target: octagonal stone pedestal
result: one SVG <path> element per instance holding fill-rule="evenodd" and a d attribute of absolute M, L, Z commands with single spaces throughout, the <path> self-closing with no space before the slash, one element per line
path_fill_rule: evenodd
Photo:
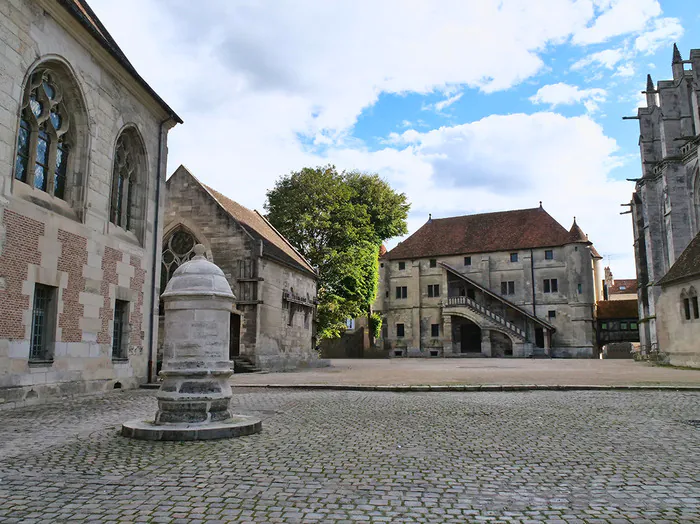
<path fill-rule="evenodd" d="M 254 417 L 233 414 L 230 409 L 232 392 L 228 380 L 233 372 L 232 362 L 228 359 L 230 314 L 235 298 L 222 271 L 203 256 L 204 246 L 198 245 L 194 247 L 195 257 L 176 270 L 162 295 L 165 311 L 162 378 L 163 382 L 157 394 L 158 408 L 154 421 L 133 420 L 122 424 L 122 436 L 148 440 L 200 440 L 226 438 L 256 433 L 262 430 L 261 421 Z"/>

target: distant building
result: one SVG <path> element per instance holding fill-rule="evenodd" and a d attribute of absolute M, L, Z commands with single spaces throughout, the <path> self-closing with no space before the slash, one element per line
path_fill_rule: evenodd
<path fill-rule="evenodd" d="M 537 208 L 429 220 L 417 231 L 381 258 L 379 294 L 374 309 L 382 313 L 384 326 L 381 343 L 392 356 L 506 356 L 525 357 L 539 354 L 566 357 L 591 358 L 595 353 L 594 306 L 601 290 L 595 283 L 602 282 L 600 258 L 575 220 L 570 230 L 566 230 L 541 207 Z"/>
<path fill-rule="evenodd" d="M 107 389 L 136 387 L 152 376 L 157 336 L 157 277 L 160 266 L 159 240 L 162 222 L 168 130 L 181 121 L 134 69 L 122 51 L 84 0 L 1 0 L 0 5 L 0 135 L 0 404 L 9 405 Z"/>
<path fill-rule="evenodd" d="M 604 291 L 603 295 L 605 300 L 615 301 L 624 300 L 632 300 L 637 301 L 637 279 L 614 279 L 611 271 L 609 267 L 604 268 L 605 274 L 605 278 L 603 287 Z"/>
<path fill-rule="evenodd" d="M 162 289 L 178 266 L 190 258 L 195 243 L 202 243 L 206 248 L 207 256 L 223 270 L 236 297 L 236 309 L 231 315 L 230 357 L 241 366 L 248 364 L 264 369 L 275 370 L 288 370 L 303 366 L 320 365 L 315 348 L 315 314 L 317 274 L 314 269 L 282 235 L 259 212 L 248 209 L 201 182 L 181 165 L 167 181 L 167 200 L 163 234 L 161 284 Z"/>
<path fill-rule="evenodd" d="M 638 316 L 637 303 L 636 299 L 630 300 L 610 300 L 597 302 L 597 337 L 598 347 L 602 349 L 607 344 L 621 342 L 639 342 Z"/>
<path fill-rule="evenodd" d="M 682 269 L 671 273 L 686 276 L 666 278 L 700 229 L 700 178 L 698 148 L 700 141 L 700 49 L 691 50 L 689 60 L 683 60 L 678 48 L 674 45 L 672 63 L 672 79 L 658 82 L 655 86 L 650 76 L 647 77 L 646 106 L 638 110 L 642 175 L 637 181 L 631 204 L 634 232 L 639 304 L 640 339 L 643 349 L 655 349 L 671 355 L 687 354 L 687 348 L 682 344 L 677 347 L 676 337 L 668 336 L 670 325 L 683 325 L 694 320 L 685 318 L 685 299 L 688 298 L 692 308 L 692 300 L 682 282 L 687 278 L 692 281 L 693 267 L 699 264 L 692 251 L 686 258 Z M 694 357 L 673 357 L 674 362 L 691 361 Z M 672 294 L 680 284 L 680 292 L 672 300 Z M 662 293 L 666 296 L 662 305 L 660 301 Z M 660 327 L 661 322 L 671 323 Z"/>

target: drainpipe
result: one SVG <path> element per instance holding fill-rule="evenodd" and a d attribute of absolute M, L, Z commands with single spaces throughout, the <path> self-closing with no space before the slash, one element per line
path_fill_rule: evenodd
<path fill-rule="evenodd" d="M 167 118 L 160 123 L 159 132 L 156 181 L 155 196 L 155 209 L 153 233 L 153 254 L 151 283 L 150 316 L 149 342 L 147 376 L 149 383 L 153 383 L 153 374 L 154 368 L 153 364 L 155 323 L 155 296 L 157 267 L 160 249 L 158 243 L 160 203 L 160 187 L 161 181 L 163 140 L 164 132 L 164 127 L 172 118 Z"/>
<path fill-rule="evenodd" d="M 531 270 L 532 292 L 532 304 L 533 316 L 537 317 L 536 313 L 535 304 L 535 288 L 534 265 L 534 255 L 532 247 L 530 250 L 531 256 Z"/>

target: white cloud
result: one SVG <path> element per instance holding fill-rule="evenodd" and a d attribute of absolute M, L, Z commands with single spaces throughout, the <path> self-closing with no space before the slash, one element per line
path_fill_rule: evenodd
<path fill-rule="evenodd" d="M 462 98 L 463 94 L 461 92 L 456 94 L 434 104 L 434 109 L 439 112 L 443 111 L 447 107 L 453 104 Z"/>
<path fill-rule="evenodd" d="M 683 34 L 684 30 L 677 18 L 662 18 L 654 21 L 654 25 L 652 29 L 643 33 L 635 39 L 634 47 L 637 51 L 649 54 L 654 52 L 663 45 L 667 45 L 672 42 L 679 39 Z"/>
<path fill-rule="evenodd" d="M 539 89 L 536 94 L 530 97 L 530 101 L 536 104 L 549 104 L 551 109 L 561 105 L 570 105 L 578 103 L 583 103 L 588 112 L 593 112 L 598 109 L 598 104 L 605 101 L 607 94 L 606 90 L 599 88 L 581 89 L 577 86 L 571 85 L 564 83 L 557 83 L 544 86 Z"/>
<path fill-rule="evenodd" d="M 351 134 L 359 116 L 368 114 L 381 95 L 443 92 L 448 99 L 471 88 L 489 93 L 510 88 L 544 71 L 542 52 L 573 38 L 579 44 L 638 29 L 636 23 L 611 31 L 602 18 L 625 2 L 593 0 L 494 0 L 340 0 L 332 2 L 309 0 L 273 3 L 230 0 L 199 2 L 184 0 L 91 0 L 91 5 L 140 73 L 186 122 L 169 133 L 169 172 L 184 162 L 200 178 L 246 206 L 262 209 L 265 193 L 279 176 L 301 167 L 333 161 L 341 168 L 375 169 L 407 193 L 416 210 L 411 223 L 427 209 L 439 214 L 536 205 L 540 199 L 565 222 L 576 207 L 600 206 L 601 217 L 608 211 L 602 207 L 618 186 L 605 180 L 615 148 L 590 119 L 565 119 L 552 114 L 495 116 L 472 124 L 424 132 L 411 130 L 388 136 L 386 149 L 371 154 Z M 621 228 L 589 230 L 607 239 L 612 250 L 627 243 L 628 223 Z M 649 0 L 639 0 L 645 18 L 651 13 Z M 492 182 L 513 177 L 507 191 Z M 577 216 L 598 220 L 595 214 L 576 211 Z M 527 146 L 514 132 L 530 134 Z M 397 117 L 414 121 L 414 127 L 423 126 L 409 114 Z M 477 131 L 489 139 L 471 136 Z M 457 144 L 469 144 L 463 152 Z"/>
<path fill-rule="evenodd" d="M 607 69 L 613 69 L 620 61 L 624 60 L 627 54 L 623 49 L 620 48 L 616 49 L 608 49 L 590 54 L 574 63 L 571 67 L 572 70 L 580 70 L 590 65 L 597 67 L 604 67 Z"/>
<path fill-rule="evenodd" d="M 574 34 L 572 40 L 576 44 L 591 44 L 604 42 L 614 37 L 642 30 L 646 27 L 648 21 L 661 14 L 661 8 L 657 0 L 613 0 L 598 3 L 602 11 L 592 24 Z"/>
<path fill-rule="evenodd" d="M 628 77 L 632 77 L 635 73 L 635 68 L 633 63 L 629 62 L 620 65 L 617 69 L 613 76 Z"/>

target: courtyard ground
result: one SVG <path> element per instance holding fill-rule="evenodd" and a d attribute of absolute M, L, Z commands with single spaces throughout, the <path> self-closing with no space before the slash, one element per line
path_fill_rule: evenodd
<path fill-rule="evenodd" d="M 301 370 L 296 372 L 278 373 L 240 374 L 232 376 L 232 385 L 265 385 L 270 384 L 289 385 L 312 384 L 345 385 L 458 385 L 493 384 L 506 385 L 634 385 L 645 386 L 668 385 L 700 386 L 700 370 L 670 368 L 629 360 L 570 359 L 496 359 L 476 358 L 454 359 L 403 359 L 331 360 L 331 367 Z"/>
<path fill-rule="evenodd" d="M 238 439 L 200 443 L 164 443 L 127 440 L 117 433 L 122 421 L 139 417 L 152 418 L 156 407 L 154 391 L 114 391 L 105 395 L 0 411 L 0 522 L 180 522 L 184 523 L 255 522 L 420 522 L 655 523 L 700 523 L 700 393 L 663 391 L 574 391 L 423 393 L 276 390 L 236 388 L 233 404 L 238 412 L 256 414 L 263 419 L 263 433 Z"/>

